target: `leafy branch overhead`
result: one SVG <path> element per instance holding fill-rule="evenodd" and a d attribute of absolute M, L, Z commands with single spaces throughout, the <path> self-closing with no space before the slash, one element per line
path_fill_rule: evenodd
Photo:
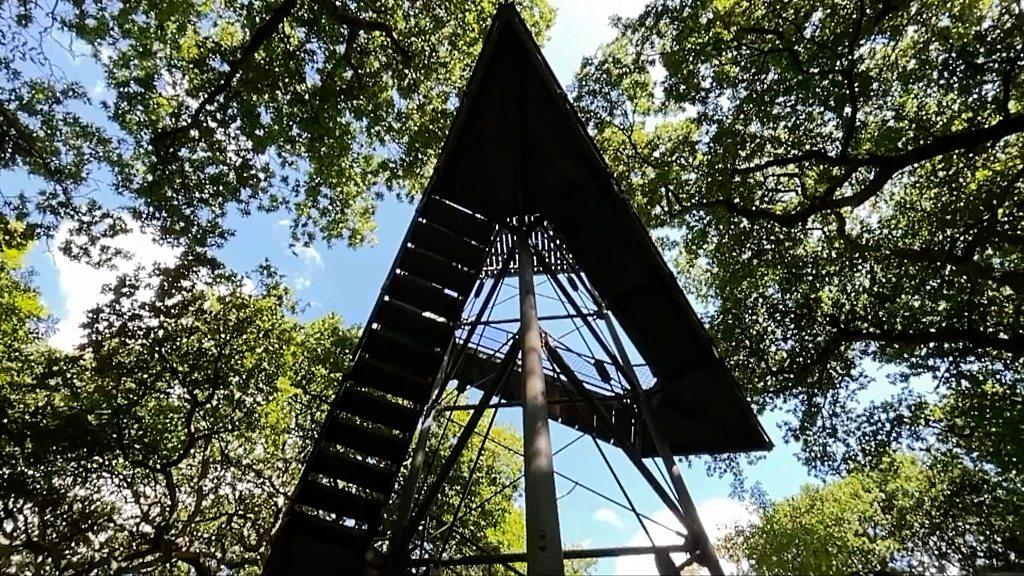
<path fill-rule="evenodd" d="M 255 292 L 246 291 L 238 278 L 186 265 L 122 277 L 112 289 L 111 302 L 91 312 L 82 348 L 70 354 L 47 347 L 41 332 L 25 329 L 27 319 L 43 314 L 36 295 L 26 283 L 19 291 L 10 288 L 18 262 L 3 269 L 0 303 L 5 309 L 13 296 L 21 301 L 22 315 L 4 315 L 0 327 L 4 360 L 0 368 L 2 433 L 0 568 L 11 573 L 66 574 L 122 574 L 190 568 L 194 574 L 257 573 L 280 505 L 295 480 L 305 450 L 348 363 L 348 354 L 358 334 L 331 315 L 305 325 L 287 316 L 293 305 L 286 290 L 271 277 Z"/>
<path fill-rule="evenodd" d="M 806 485 L 796 494 L 771 504 L 763 503 L 753 525 L 739 527 L 724 539 L 722 550 L 746 572 L 766 575 L 804 573 L 850 573 L 869 570 L 888 573 L 945 573 L 951 566 L 976 567 L 1007 564 L 1017 543 L 1003 537 L 1014 532 L 1014 493 L 1021 489 L 1016 483 L 1006 487 L 983 471 L 970 469 L 954 458 L 941 458 L 925 461 L 906 454 L 889 456 L 873 467 L 859 469 L 846 477 L 821 486 Z"/>
<path fill-rule="evenodd" d="M 6 227 L 0 239 L 19 248 L 5 249 L 0 260 L 0 410 L 0 570 L 16 574 L 186 573 L 199 575 L 260 573 L 276 523 L 342 379 L 360 333 L 344 326 L 335 314 L 304 323 L 294 319 L 296 304 L 277 276 L 265 269 L 254 288 L 235 275 L 195 265 L 188 253 L 175 266 L 123 276 L 110 290 L 111 301 L 89 313 L 83 346 L 69 354 L 46 346 L 40 324 L 45 312 L 21 267 L 27 244 L 17 238 L 18 227 Z M 489 430 L 491 443 L 474 436 L 433 510 L 433 519 L 450 530 L 435 530 L 428 540 L 429 549 L 457 556 L 492 550 L 517 550 L 524 538 L 520 457 L 512 447 L 523 445 L 515 431 L 501 424 Z M 431 446 L 448 447 L 468 416 L 458 411 L 454 426 L 438 426 Z M 593 560 L 567 563 L 571 573 L 585 574 L 595 565 Z M 457 507 L 463 496 L 471 506 Z"/>
<path fill-rule="evenodd" d="M 137 221 L 172 241 L 200 246 L 219 246 L 233 233 L 223 221 L 228 212 L 290 211 L 295 242 L 306 243 L 319 238 L 359 245 L 371 238 L 376 204 L 385 194 L 416 195 L 425 181 L 497 2 L 372 3 L 318 0 L 239 2 L 96 2 L 22 3 L 0 13 L 0 28 L 13 57 L 0 61 L 6 81 L 0 120 L 19 137 L 3 147 L 4 169 L 22 170 L 37 178 L 22 190 L 4 190 L 4 208 L 48 236 L 64 218 L 89 219 L 95 234 L 117 209 L 128 209 Z M 99 62 L 111 92 L 107 100 L 95 103 L 84 88 L 68 80 L 53 63 L 59 52 L 50 37 L 64 38 Z M 522 2 L 523 17 L 543 35 L 554 15 L 545 2 Z M 24 62 L 36 63 L 41 73 L 24 73 Z"/>
<path fill-rule="evenodd" d="M 712 334 L 750 396 L 762 408 L 786 409 L 788 438 L 801 442 L 801 457 L 814 470 L 827 475 L 869 462 L 895 447 L 955 453 L 977 467 L 995 466 L 1006 480 L 1017 474 L 1018 465 L 977 447 L 996 442 L 1001 430 L 1014 429 L 1024 396 L 1024 11 L 1020 4 L 969 0 L 942 3 L 869 0 L 779 3 L 755 0 L 661 0 L 650 3 L 637 17 L 618 21 L 618 37 L 582 64 L 573 86 L 574 97 L 624 191 L 651 226 L 678 231 L 676 265 L 689 291 L 704 301 Z M 984 433 L 967 432 L 964 418 Z"/>

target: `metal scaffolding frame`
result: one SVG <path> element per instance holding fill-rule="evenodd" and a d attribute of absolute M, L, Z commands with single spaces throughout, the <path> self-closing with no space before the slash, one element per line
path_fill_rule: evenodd
<path fill-rule="evenodd" d="M 512 221 L 504 229 L 519 240 L 518 251 L 502 250 L 502 266 L 479 280 L 451 350 L 421 423 L 409 471 L 404 479 L 386 554 L 396 568 L 412 571 L 443 567 L 501 565 L 520 574 L 514 563 L 527 562 L 527 573 L 542 574 L 558 573 L 565 559 L 653 554 L 660 574 L 677 574 L 693 562 L 706 566 L 713 575 L 723 573 L 675 462 L 649 417 L 643 419 L 660 452 L 653 471 L 633 444 L 612 422 L 603 404 L 590 390 L 605 385 L 601 392 L 618 392 L 611 398 L 633 404 L 641 414 L 650 414 L 645 390 L 608 310 L 557 238 L 537 217 L 525 229 Z M 556 451 L 552 451 L 547 426 L 550 406 L 587 406 L 654 493 L 684 527 L 682 532 L 640 513 L 597 437 L 589 437 L 619 489 L 622 501 L 551 468 L 552 458 L 587 435 L 584 431 Z M 620 507 L 634 517 L 649 540 L 650 546 L 562 550 L 561 542 L 551 543 L 552 522 L 557 535 L 557 499 L 553 483 L 556 476 L 582 489 Z M 527 455 L 540 444 L 542 464 L 533 474 L 548 486 L 525 491 L 526 509 L 541 513 L 541 519 L 531 524 L 528 517 L 526 550 L 506 551 L 487 550 L 456 530 L 457 523 L 529 477 L 530 471 Z M 524 417 L 524 431 L 542 419 L 543 433 L 524 436 L 524 448 L 520 451 L 490 437 L 498 409 L 524 408 L 524 401 L 493 401 L 517 365 L 524 381 L 533 378 L 534 392 L 545 392 L 545 381 L 556 381 L 559 397 L 533 399 L 534 418 Z M 524 473 L 478 502 L 466 502 L 482 452 L 489 444 L 524 457 Z M 431 505 L 460 457 L 473 458 L 468 477 L 450 519 L 430 518 Z M 521 311 L 519 333 L 498 328 L 510 320 L 491 321 L 496 308 L 514 298 L 498 299 L 506 280 L 515 273 L 520 277 L 516 289 Z M 488 350 L 495 371 L 478 382 L 459 382 L 446 388 L 445 384 L 455 381 L 460 361 L 469 353 Z M 532 261 L 538 261 L 542 283 L 554 290 L 554 296 L 543 295 L 562 307 L 565 313 L 538 315 Z M 461 428 L 451 449 L 429 444 L 428 437 L 437 415 L 444 415 L 444 432 L 453 425 Z M 647 525 L 657 525 L 686 539 L 682 544 L 657 547 Z M 605 368 L 583 378 L 565 357 L 572 354 Z M 481 552 L 467 556 L 451 557 L 445 553 L 454 537 Z M 541 329 L 540 322 L 571 322 L 572 330 L 557 337 Z M 528 357 L 523 346 L 531 331 L 546 359 Z M 483 391 L 476 402 L 444 405 L 444 399 L 457 402 L 470 386 Z M 488 327 L 504 342 L 493 347 L 484 344 Z M 474 455 L 464 452 L 472 435 L 482 439 Z M 564 341 L 569 337 L 579 341 L 587 351 L 576 351 Z M 459 411 L 471 412 L 465 424 L 458 423 L 452 415 Z M 671 559 L 673 552 L 687 555 L 680 565 Z M 485 431 L 476 430 L 487 419 Z M 547 264 L 554 256 L 559 265 Z M 519 271 L 510 270 L 514 259 Z M 435 549 L 428 541 L 440 541 Z"/>

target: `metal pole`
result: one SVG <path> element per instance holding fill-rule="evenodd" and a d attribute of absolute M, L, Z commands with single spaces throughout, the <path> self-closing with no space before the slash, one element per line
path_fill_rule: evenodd
<path fill-rule="evenodd" d="M 418 432 L 414 451 L 409 470 L 403 485 L 394 523 L 389 546 L 389 553 L 394 561 L 400 562 L 405 559 L 407 552 L 398 548 L 405 537 L 415 498 L 416 492 L 426 455 L 426 449 L 433 425 L 435 415 L 438 411 L 437 407 L 429 409 L 423 419 Z M 432 399 L 447 382 L 445 366 L 443 365 L 435 379 L 431 393 Z"/>
<path fill-rule="evenodd" d="M 610 558 L 627 556 L 646 555 L 659 552 L 668 553 L 693 552 L 692 548 L 685 544 L 673 544 L 660 546 L 632 546 L 566 550 L 564 555 L 566 559 Z M 412 567 L 425 565 L 447 567 L 459 566 L 490 565 L 501 563 L 522 562 L 527 558 L 525 553 L 513 552 L 515 553 L 487 554 L 473 555 L 451 558 L 436 559 L 432 558 L 414 559 L 409 563 Z"/>
<path fill-rule="evenodd" d="M 438 412 L 463 411 L 472 410 L 476 408 L 477 404 L 460 404 L 462 405 L 443 406 L 438 408 Z M 489 404 L 488 409 L 518 408 L 522 406 L 522 402 L 518 401 L 503 401 Z M 558 406 L 577 403 L 578 401 L 572 398 L 557 398 L 548 400 L 548 406 Z M 607 404 L 613 404 L 621 401 L 626 397 L 622 395 L 600 397 L 597 401 Z"/>
<path fill-rule="evenodd" d="M 649 434 L 665 466 L 668 470 L 671 483 L 680 504 L 691 525 L 686 527 L 694 533 L 705 556 L 699 561 L 706 566 L 712 576 L 724 574 L 718 558 L 702 524 L 690 494 L 684 482 L 677 462 L 661 438 L 652 417 L 652 411 L 647 398 L 640 386 L 638 378 L 610 314 L 606 313 L 604 319 L 606 327 L 610 335 L 629 384 L 636 395 L 643 419 L 647 424 Z"/>
<path fill-rule="evenodd" d="M 520 338 L 522 346 L 523 414 L 527 574 L 532 575 L 564 575 L 563 558 L 555 488 L 551 438 L 549 429 L 545 377 L 542 370 L 542 346 L 539 322 L 537 316 L 532 253 L 527 229 L 519 233 L 517 238 L 519 270 L 520 314 Z"/>
<path fill-rule="evenodd" d="M 446 458 L 431 482 L 423 492 L 418 505 L 411 514 L 407 525 L 402 531 L 402 538 L 396 541 L 396 552 L 406 550 L 413 532 L 420 526 L 441 490 L 471 437 L 475 432 L 476 427 L 494 396 L 504 384 L 515 365 L 515 358 L 519 353 L 520 342 L 518 337 L 512 339 L 508 350 L 491 382 L 482 395 L 477 409 L 469 417 Z"/>
<path fill-rule="evenodd" d="M 582 316 L 575 314 L 563 314 L 542 316 L 537 319 L 547 321 L 573 319 L 583 317 L 599 317 L 601 313 L 597 312 L 587 313 Z M 503 319 L 482 321 L 481 325 L 491 326 L 507 324 L 519 323 L 521 319 L 515 318 L 507 318 Z M 470 323 L 464 323 L 468 325 Z"/>

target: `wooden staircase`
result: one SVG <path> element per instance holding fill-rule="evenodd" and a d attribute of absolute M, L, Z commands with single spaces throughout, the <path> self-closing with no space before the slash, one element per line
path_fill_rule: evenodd
<path fill-rule="evenodd" d="M 336 398 L 275 534 L 274 541 L 264 567 L 264 575 L 361 573 L 369 560 L 371 544 L 381 528 L 384 509 L 390 499 L 417 426 L 468 297 L 480 275 L 495 229 L 491 223 L 448 202 L 428 196 L 421 202 L 361 338 L 351 368 Z"/>

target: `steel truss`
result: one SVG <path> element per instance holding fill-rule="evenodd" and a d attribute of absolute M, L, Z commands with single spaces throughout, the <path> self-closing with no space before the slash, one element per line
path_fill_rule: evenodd
<path fill-rule="evenodd" d="M 431 400 L 421 422 L 405 478 L 392 514 L 386 556 L 395 566 L 412 572 L 442 567 L 500 565 L 515 573 L 523 573 L 513 564 L 526 562 L 531 573 L 551 573 L 554 560 L 560 569 L 563 559 L 653 554 L 660 574 L 678 574 L 693 562 L 705 566 L 712 575 L 723 572 L 674 459 L 653 422 L 644 379 L 630 358 L 609 311 L 557 237 L 537 218 L 509 222 L 490 247 L 490 272 L 480 279 L 435 384 Z M 597 426 L 625 456 L 684 529 L 683 533 L 641 513 L 606 455 L 602 440 L 589 436 L 617 485 L 621 501 L 557 470 L 546 470 L 543 464 L 587 435 L 585 431 L 552 453 L 546 429 L 549 409 L 560 406 L 587 410 L 594 415 Z M 553 480 L 556 476 L 590 493 L 631 513 L 646 534 L 651 546 L 561 550 L 561 541 L 543 543 L 544 553 L 538 555 L 530 543 L 540 529 L 540 539 L 559 534 Z M 490 551 L 456 528 L 459 521 L 527 479 L 527 551 Z M 478 502 L 466 502 L 485 446 L 491 444 L 525 458 L 525 472 Z M 659 453 L 651 468 L 631 439 L 612 420 L 608 406 L 615 402 L 634 407 Z M 490 437 L 498 410 L 532 405 L 534 422 L 525 419 L 525 444 L 523 452 Z M 460 458 L 473 458 L 469 474 L 451 518 L 436 518 L 431 506 Z M 546 359 L 536 366 L 518 356 L 531 345 L 529 323 L 572 325 L 566 332 L 555 335 L 540 328 L 540 343 Z M 517 369 L 526 378 L 542 378 L 522 399 L 495 401 Z M 494 369 L 476 382 L 458 379 L 462 362 L 470 355 L 484 356 Z M 517 296 L 526 328 L 518 333 L 500 328 L 520 319 L 491 319 L 497 309 Z M 683 545 L 656 546 L 647 524 L 657 525 L 685 538 Z M 461 428 L 452 447 L 429 444 L 430 433 L 443 418 L 442 439 L 452 425 Z M 544 298 L 562 308 L 561 313 L 539 314 L 535 303 L 531 313 L 526 301 Z M 480 552 L 471 556 L 451 557 L 446 553 L 454 538 Z M 514 295 L 501 299 L 506 281 L 515 274 L 511 263 L 518 264 L 520 279 Z M 529 427 L 536 424 L 539 391 L 545 432 L 531 436 Z M 458 403 L 470 387 L 482 392 L 473 403 Z M 475 455 L 464 453 L 472 436 L 482 438 Z M 534 293 L 534 262 L 540 280 L 536 287 L 547 286 L 553 294 Z M 525 455 L 541 446 L 541 466 Z M 459 411 L 471 413 L 463 426 L 452 417 Z M 557 396 L 544 399 L 545 379 L 549 384 Z M 687 555 L 681 565 L 671 558 L 673 552 Z M 530 488 L 530 481 L 546 484 L 548 488 Z M 518 242 L 518 250 L 509 242 L 509 236 Z M 477 430 L 487 418 L 483 433 Z"/>

